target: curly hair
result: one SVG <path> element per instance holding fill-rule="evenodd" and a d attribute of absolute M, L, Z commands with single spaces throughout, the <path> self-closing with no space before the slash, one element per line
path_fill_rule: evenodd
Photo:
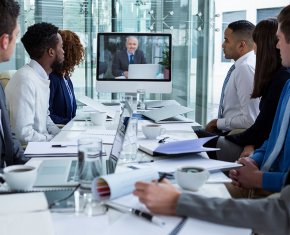
<path fill-rule="evenodd" d="M 67 75 L 68 77 L 72 77 L 71 76 L 74 71 L 74 66 L 78 65 L 84 61 L 84 57 L 85 51 L 83 47 L 77 34 L 69 30 L 58 30 L 58 32 L 61 36 L 63 41 L 63 49 L 65 53 L 65 59 L 61 68 L 58 68 L 52 71 L 56 74 L 61 78 L 63 74 Z"/>
<path fill-rule="evenodd" d="M 22 42 L 25 48 L 31 59 L 40 59 L 44 54 L 47 49 L 51 48 L 56 49 L 58 42 L 57 34 L 58 32 L 58 27 L 55 26 L 49 23 L 41 22 L 43 23 L 38 23 L 28 27 L 28 29 L 21 39 Z"/>
<path fill-rule="evenodd" d="M 4 34 L 8 34 L 9 36 L 9 41 L 11 41 L 13 36 L 13 32 L 16 27 L 17 18 L 19 14 L 20 10 L 20 5 L 16 2 L 13 0 L 1 0 L 0 3 L 0 13 L 1 17 L 0 26 L 0 36 L 2 36 Z"/>

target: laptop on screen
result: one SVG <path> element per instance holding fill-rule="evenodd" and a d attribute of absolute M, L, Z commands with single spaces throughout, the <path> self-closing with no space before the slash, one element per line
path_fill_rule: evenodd
<path fill-rule="evenodd" d="M 78 160 L 73 160 L 62 158 L 64 159 L 52 160 L 44 160 L 41 164 L 38 170 L 36 182 L 35 182 L 34 186 L 76 186 L 79 184 L 78 179 Z M 122 115 L 121 115 L 116 134 L 115 140 L 114 140 L 109 158 L 106 162 L 107 173 L 110 174 L 114 173 L 118 162 L 120 153 L 122 149 L 123 144 L 125 137 L 127 134 L 127 127 L 133 114 L 133 110 L 127 101 L 126 101 Z"/>

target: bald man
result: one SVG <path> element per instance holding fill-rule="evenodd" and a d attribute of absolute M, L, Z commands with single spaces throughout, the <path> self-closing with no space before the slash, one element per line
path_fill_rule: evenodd
<path fill-rule="evenodd" d="M 128 37 L 126 43 L 126 49 L 120 51 L 115 54 L 112 67 L 112 74 L 116 77 L 120 76 L 124 76 L 128 79 L 128 68 L 129 64 L 147 64 L 146 59 L 142 50 L 138 50 L 138 39 L 135 37 Z"/>

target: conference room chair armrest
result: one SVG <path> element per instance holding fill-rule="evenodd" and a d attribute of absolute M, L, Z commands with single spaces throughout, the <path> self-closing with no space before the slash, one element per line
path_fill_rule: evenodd
<path fill-rule="evenodd" d="M 243 132 L 247 129 L 235 129 L 231 131 L 227 134 L 229 135 L 238 134 Z"/>

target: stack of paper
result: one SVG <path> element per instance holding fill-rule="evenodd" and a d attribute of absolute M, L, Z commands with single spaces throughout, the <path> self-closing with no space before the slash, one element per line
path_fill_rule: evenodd
<path fill-rule="evenodd" d="M 201 125 L 195 122 L 193 123 L 175 123 L 161 124 L 157 124 L 160 125 L 168 131 L 188 131 L 192 132 L 193 131 L 192 126 L 201 126 Z M 145 125 L 150 125 L 155 124 L 156 126 L 156 123 L 152 121 L 146 120 L 138 120 L 138 131 L 142 131 L 142 126 Z"/>
<path fill-rule="evenodd" d="M 85 132 L 81 133 L 78 137 L 77 135 L 77 139 L 82 138 L 86 138 L 90 137 L 101 138 L 103 140 L 103 144 L 113 144 L 115 138 L 116 132 L 116 130 L 104 130 L 90 129 Z"/>
<path fill-rule="evenodd" d="M 21 193 L 15 194 L 1 195 L 0 206 L 1 209 L 0 214 L 0 234 L 3 235 L 26 234 L 33 235 L 37 235 L 41 234 L 46 235 L 54 235 L 53 227 L 49 210 L 46 198 L 43 192 L 39 192 L 37 193 Z"/>
<path fill-rule="evenodd" d="M 78 156 L 78 150 L 77 141 L 73 141 L 71 142 L 29 142 L 26 149 L 24 153 L 27 157 L 74 157 Z M 105 152 L 103 148 L 103 155 L 107 154 Z"/>
<path fill-rule="evenodd" d="M 140 169 L 149 167 L 154 169 L 159 172 L 166 172 L 171 173 L 175 172 L 175 169 L 180 166 L 188 166 L 201 167 L 211 171 L 214 170 L 239 168 L 243 166 L 244 165 L 235 163 L 216 160 L 209 159 L 199 156 L 183 156 L 185 157 L 174 158 L 162 160 L 155 161 L 150 163 L 134 164 L 132 164 L 133 167 L 140 168 Z"/>
<path fill-rule="evenodd" d="M 29 142 L 24 153 L 27 157 L 47 157 L 51 156 L 58 157 L 63 157 L 67 156 L 70 157 L 77 156 L 78 152 L 77 144 L 77 140 L 72 142 Z M 61 147 L 52 147 L 57 145 L 59 146 L 63 146 Z"/>

